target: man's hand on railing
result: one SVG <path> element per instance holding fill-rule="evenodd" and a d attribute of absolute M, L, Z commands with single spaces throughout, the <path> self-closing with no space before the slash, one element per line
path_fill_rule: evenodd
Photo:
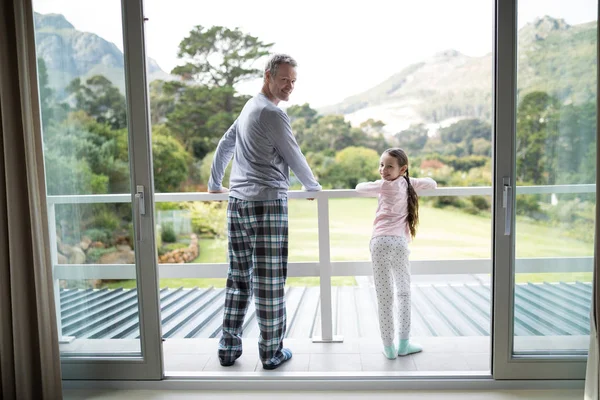
<path fill-rule="evenodd" d="M 308 201 L 314 201 L 315 198 L 307 198 Z M 303 186 L 302 185 L 301 190 L 306 191 L 307 191 L 305 187 Z"/>
<path fill-rule="evenodd" d="M 212 194 L 228 193 L 229 191 L 230 190 L 226 187 L 224 187 L 222 186 L 220 190 L 210 190 L 209 188 L 208 192 Z M 223 200 L 218 200 L 216 201 L 220 202 Z"/>

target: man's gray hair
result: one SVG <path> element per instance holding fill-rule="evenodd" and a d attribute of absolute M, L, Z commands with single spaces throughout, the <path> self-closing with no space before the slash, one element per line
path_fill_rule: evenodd
<path fill-rule="evenodd" d="M 265 67 L 265 78 L 266 76 L 266 72 L 271 72 L 271 76 L 276 76 L 279 66 L 283 64 L 288 64 L 293 67 L 297 67 L 297 62 L 290 56 L 286 54 L 273 54 L 268 61 Z"/>

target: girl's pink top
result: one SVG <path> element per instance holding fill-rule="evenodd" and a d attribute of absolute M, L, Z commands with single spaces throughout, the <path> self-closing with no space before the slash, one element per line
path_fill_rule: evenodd
<path fill-rule="evenodd" d="M 372 236 L 401 236 L 411 240 L 410 230 L 406 220 L 407 216 L 407 185 L 406 178 L 402 176 L 393 181 L 379 180 L 372 182 L 359 183 L 356 187 L 357 192 L 365 193 L 378 194 L 378 206 L 375 218 Z M 421 190 L 434 189 L 437 187 L 437 183 L 431 178 L 409 178 L 412 185 L 417 192 Z"/>

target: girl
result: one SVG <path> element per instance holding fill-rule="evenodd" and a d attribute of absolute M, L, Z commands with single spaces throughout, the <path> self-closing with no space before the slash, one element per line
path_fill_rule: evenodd
<path fill-rule="evenodd" d="M 375 287 L 377 296 L 379 322 L 385 357 L 395 359 L 397 355 L 403 356 L 422 351 L 422 347 L 409 341 L 411 323 L 410 274 L 408 242 L 415 236 L 418 223 L 418 198 L 415 190 L 434 189 L 437 185 L 432 178 L 409 178 L 408 158 L 405 152 L 399 148 L 387 149 L 381 156 L 379 172 L 382 179 L 374 182 L 360 183 L 355 187 L 358 192 L 378 194 L 378 203 L 370 247 L 372 257 Z M 394 345 L 395 318 L 393 314 L 394 302 L 394 286 L 396 291 L 397 307 L 399 313 L 398 320 L 400 327 L 398 349 Z"/>

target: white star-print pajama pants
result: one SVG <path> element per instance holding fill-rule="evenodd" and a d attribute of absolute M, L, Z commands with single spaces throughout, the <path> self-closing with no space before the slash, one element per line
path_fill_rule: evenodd
<path fill-rule="evenodd" d="M 370 248 L 373 267 L 374 281 L 377 298 L 379 323 L 382 341 L 385 346 L 392 346 L 395 336 L 395 322 L 399 324 L 399 339 L 409 339 L 411 326 L 411 304 L 409 250 L 408 241 L 405 237 L 395 236 L 378 236 L 371 239 Z M 394 302 L 396 298 L 397 317 L 394 316 Z"/>

